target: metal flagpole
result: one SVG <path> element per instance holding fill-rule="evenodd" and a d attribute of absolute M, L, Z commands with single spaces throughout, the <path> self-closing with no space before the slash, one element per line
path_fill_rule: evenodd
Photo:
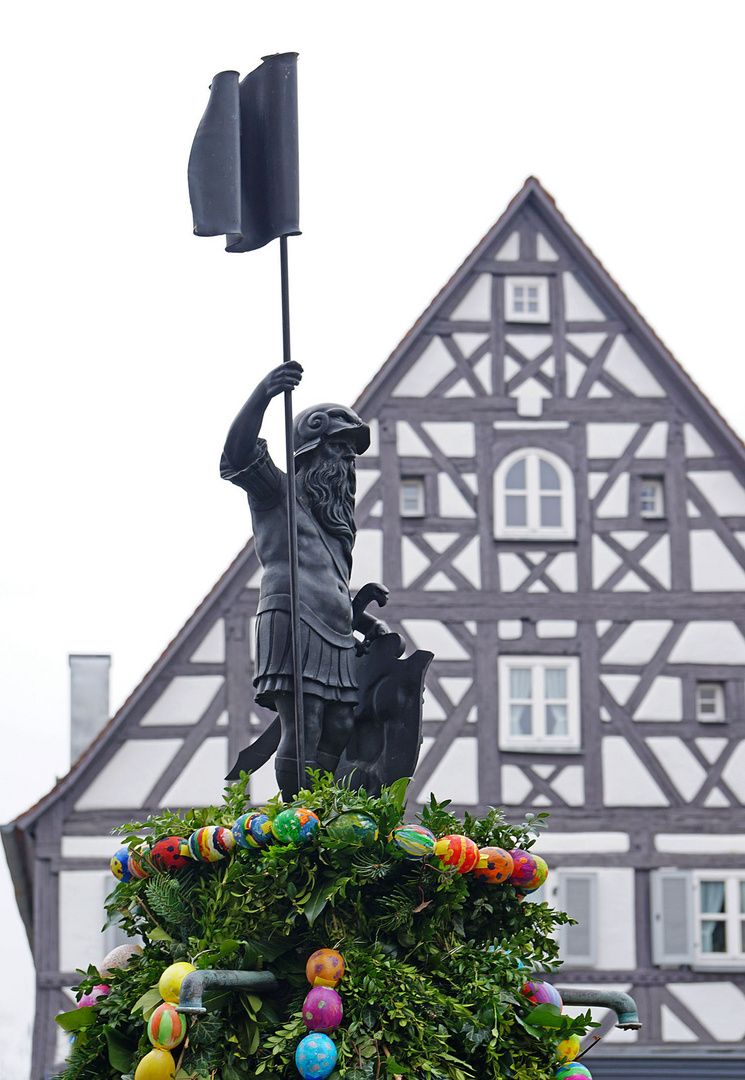
<path fill-rule="evenodd" d="M 298 791 L 305 785 L 305 739 L 302 682 L 302 666 L 299 611 L 298 553 L 296 509 L 296 485 L 293 438 L 292 392 L 288 390 L 284 394 L 285 432 L 287 470 L 287 514 L 290 569 L 290 610 L 295 723 L 295 739 L 298 775 Z M 290 337 L 288 260 L 287 251 L 287 235 L 280 235 L 281 297 L 282 301 L 283 363 L 291 360 Z"/>

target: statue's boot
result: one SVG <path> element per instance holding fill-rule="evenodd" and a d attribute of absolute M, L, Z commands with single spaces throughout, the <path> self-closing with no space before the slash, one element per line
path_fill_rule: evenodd
<path fill-rule="evenodd" d="M 319 769 L 323 773 L 329 772 L 334 775 L 339 764 L 340 755 L 326 752 L 319 750 L 316 753 L 316 760 L 310 767 Z"/>
<path fill-rule="evenodd" d="M 298 761 L 294 758 L 277 756 L 275 759 L 275 773 L 278 785 L 284 801 L 289 802 L 293 801 L 298 791 Z"/>

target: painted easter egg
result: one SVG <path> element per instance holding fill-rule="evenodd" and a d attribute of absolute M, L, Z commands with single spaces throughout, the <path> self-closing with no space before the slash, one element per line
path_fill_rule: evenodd
<path fill-rule="evenodd" d="M 513 871 L 509 879 L 509 884 L 513 885 L 521 891 L 525 891 L 525 885 L 533 879 L 537 870 L 537 866 L 536 857 L 529 852 L 521 849 L 513 849 L 509 852 L 513 860 Z"/>
<path fill-rule="evenodd" d="M 272 823 L 267 815 L 260 813 L 253 814 L 248 824 L 248 829 L 251 837 L 255 842 L 257 846 L 262 848 L 267 846 L 273 842 Z"/>
<path fill-rule="evenodd" d="M 115 852 L 110 861 L 110 868 L 115 877 L 126 884 L 132 880 L 132 874 L 129 867 L 129 850 L 123 846 Z"/>
<path fill-rule="evenodd" d="M 563 1002 L 559 992 L 550 984 L 546 982 L 538 980 L 530 980 L 525 983 L 521 989 L 521 993 L 534 1005 L 543 1004 L 552 1004 L 562 1008 Z"/>
<path fill-rule="evenodd" d="M 334 1042 L 324 1033 L 313 1033 L 303 1038 L 297 1048 L 295 1055 L 295 1061 L 297 1068 L 304 1080 L 324 1080 L 333 1070 L 337 1060 L 337 1052 Z"/>
<path fill-rule="evenodd" d="M 558 1044 L 556 1048 L 556 1054 L 560 1061 L 564 1063 L 572 1063 L 580 1052 L 581 1046 L 580 1037 L 575 1034 L 569 1036 Z"/>
<path fill-rule="evenodd" d="M 188 851 L 188 839 L 171 835 L 156 842 L 151 851 L 150 857 L 155 867 L 163 870 L 172 871 L 185 867 L 192 861 Z"/>
<path fill-rule="evenodd" d="M 175 1006 L 169 1002 L 163 1002 L 153 1013 L 148 1022 L 147 1031 L 151 1043 L 158 1049 L 171 1050 L 182 1042 L 186 1034 L 187 1029 L 186 1018 L 176 1010 Z"/>
<path fill-rule="evenodd" d="M 198 861 L 209 863 L 215 862 L 225 857 L 235 845 L 235 839 L 231 830 L 227 828 L 218 826 L 207 826 L 197 830 L 189 837 L 188 848 L 192 858 Z"/>
<path fill-rule="evenodd" d="M 432 855 L 435 849 L 436 839 L 433 833 L 424 826 L 412 824 L 402 824 L 393 829 L 388 839 L 411 859 L 422 859 Z"/>
<path fill-rule="evenodd" d="M 378 836 L 378 825 L 369 815 L 356 811 L 347 811 L 329 823 L 327 830 L 328 834 L 335 839 L 346 843 L 366 846 L 374 843 Z"/>
<path fill-rule="evenodd" d="M 181 985 L 187 974 L 196 970 L 194 966 L 187 962 L 179 962 L 169 966 L 163 972 L 158 983 L 158 989 L 163 1000 L 173 1005 L 178 1004 L 180 995 Z"/>
<path fill-rule="evenodd" d="M 454 834 L 443 837 L 435 843 L 434 854 L 447 866 L 454 867 L 459 874 L 468 873 L 477 866 L 479 859 L 479 849 L 475 842 L 464 836 Z"/>
<path fill-rule="evenodd" d="M 136 1080 L 171 1080 L 175 1076 L 176 1068 L 174 1059 L 169 1050 L 154 1048 L 139 1063 L 134 1075 Z"/>
<path fill-rule="evenodd" d="M 129 850 L 128 868 L 132 878 L 140 880 L 145 879 L 148 875 L 148 869 L 146 860 L 149 858 L 149 850 L 145 847 Z"/>
<path fill-rule="evenodd" d="M 341 998 L 335 989 L 325 986 L 318 986 L 310 990 L 305 999 L 302 1008 L 302 1015 L 304 1024 L 309 1032 L 320 1032 L 329 1034 L 339 1026 L 343 1017 L 343 1008 Z"/>
<path fill-rule="evenodd" d="M 345 966 L 343 958 L 339 952 L 332 949 L 324 948 L 313 953 L 308 960 L 306 966 L 306 976 L 311 986 L 316 987 L 320 986 L 335 987 L 340 983 L 345 971 Z"/>
<path fill-rule="evenodd" d="M 97 1001 L 108 995 L 110 991 L 110 987 L 105 984 L 98 984 L 92 988 L 90 993 L 82 995 L 76 1007 L 79 1008 L 95 1005 Z"/>
<path fill-rule="evenodd" d="M 521 884 L 520 888 L 523 893 L 530 893 L 535 891 L 545 883 L 548 875 L 548 867 L 545 861 L 539 856 L 533 856 L 536 865 L 536 869 L 532 878 L 527 882 Z"/>
<path fill-rule="evenodd" d="M 476 877 L 491 884 L 503 883 L 508 880 L 513 870 L 513 860 L 508 851 L 499 847 L 484 847 L 479 850 L 479 860 L 473 872 Z"/>
<path fill-rule="evenodd" d="M 244 849 L 254 848 L 255 850 L 259 845 L 250 833 L 250 823 L 253 818 L 256 817 L 258 812 L 253 811 L 241 815 L 236 821 L 232 828 L 233 835 L 238 846 Z"/>
<path fill-rule="evenodd" d="M 101 974 L 105 975 L 115 970 L 123 968 L 133 959 L 142 955 L 143 950 L 137 943 L 125 943 L 114 948 L 106 955 L 98 969 Z"/>
<path fill-rule="evenodd" d="M 320 820 L 314 812 L 308 809 L 299 807 L 293 807 L 280 812 L 272 823 L 272 833 L 280 843 L 304 843 L 310 840 L 320 827 Z"/>
<path fill-rule="evenodd" d="M 588 1068 L 579 1063 L 573 1061 L 570 1064 L 560 1067 L 555 1074 L 556 1080 L 569 1080 L 573 1077 L 583 1077 L 587 1080 L 592 1080 L 592 1075 Z"/>

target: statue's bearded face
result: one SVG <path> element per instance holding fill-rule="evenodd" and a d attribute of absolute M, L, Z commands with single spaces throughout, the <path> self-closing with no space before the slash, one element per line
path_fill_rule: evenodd
<path fill-rule="evenodd" d="M 309 508 L 322 528 L 340 540 L 347 560 L 351 563 L 351 553 L 355 538 L 356 528 L 354 517 L 356 483 L 355 450 L 349 438 L 331 438 L 323 441 L 310 455 L 302 481 L 302 485 Z"/>

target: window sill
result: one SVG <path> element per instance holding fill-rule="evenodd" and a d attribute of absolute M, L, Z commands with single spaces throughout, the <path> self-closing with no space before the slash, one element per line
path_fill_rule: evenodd
<path fill-rule="evenodd" d="M 584 755 L 584 751 L 582 747 L 576 746 L 558 746 L 555 744 L 544 744 L 533 741 L 519 744 L 500 745 L 499 750 L 503 753 L 518 753 L 523 754 L 527 753 L 540 754 L 572 755 L 575 756 Z"/>

